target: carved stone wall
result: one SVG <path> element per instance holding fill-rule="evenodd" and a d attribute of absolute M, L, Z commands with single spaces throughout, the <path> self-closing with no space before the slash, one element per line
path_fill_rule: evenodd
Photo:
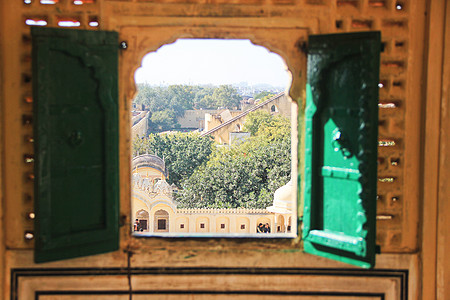
<path fill-rule="evenodd" d="M 84 299 L 88 299 L 104 286 L 109 290 L 111 282 L 118 282 L 116 299 L 120 299 L 133 285 L 138 290 L 144 290 L 148 283 L 165 278 L 167 269 L 154 269 L 158 267 L 181 267 L 175 273 L 181 285 L 179 291 L 173 284 L 159 285 L 157 292 L 169 295 L 185 292 L 197 279 L 186 275 L 189 268 L 199 268 L 199 274 L 210 274 L 200 267 L 219 268 L 225 272 L 230 267 L 243 267 L 251 271 L 240 272 L 224 285 L 203 277 L 199 282 L 206 282 L 201 295 L 226 290 L 236 298 L 253 296 L 259 300 L 270 294 L 264 287 L 275 283 L 282 297 L 301 296 L 305 299 L 404 299 L 417 299 L 419 289 L 416 254 L 419 246 L 419 209 L 421 190 L 421 127 L 424 116 L 423 63 L 426 24 L 425 17 L 427 1 L 395 0 L 130 0 L 68 0 L 50 1 L 1 1 L 1 34 L 2 150 L 2 213 L 7 229 L 2 228 L 5 248 L 3 275 L 5 284 L 4 299 L 13 298 L 21 290 L 20 300 L 36 297 L 44 299 L 69 299 L 77 291 L 90 291 Z M 310 34 L 381 30 L 384 49 L 381 56 L 379 131 L 379 167 L 377 240 L 382 253 L 378 258 L 376 276 L 369 272 L 362 274 L 352 270 L 348 278 L 325 272 L 321 278 L 310 274 L 297 276 L 288 269 L 344 269 L 345 265 L 300 253 L 299 240 L 175 240 L 135 239 L 130 236 L 129 226 L 123 226 L 121 232 L 121 252 L 42 265 L 32 263 L 33 241 L 24 238 L 24 233 L 33 231 L 33 153 L 31 81 L 31 40 L 28 23 L 55 27 L 67 24 L 77 25 L 79 29 L 118 31 L 121 41 L 127 41 L 128 48 L 120 53 L 120 117 L 121 213 L 130 223 L 130 118 L 131 100 L 135 93 L 134 74 L 145 54 L 179 38 L 246 38 L 281 55 L 288 66 L 293 79 L 289 95 L 298 103 L 300 111 L 304 106 L 305 57 L 302 49 Z M 382 273 L 381 269 L 406 274 L 406 282 Z M 355 286 L 370 286 L 366 293 L 354 290 Z M 247 290 L 233 284 L 248 283 L 252 290 Z M 133 251 L 131 266 L 126 261 Z M 113 281 L 106 280 L 111 273 Z M 56 290 L 65 290 L 60 296 Z M 90 281 L 96 273 L 101 275 Z"/>

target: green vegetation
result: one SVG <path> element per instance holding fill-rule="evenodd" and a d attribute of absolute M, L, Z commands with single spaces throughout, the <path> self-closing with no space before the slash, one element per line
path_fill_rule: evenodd
<path fill-rule="evenodd" d="M 143 104 L 150 110 L 151 114 L 149 128 L 151 132 L 159 132 L 176 128 L 176 118 L 184 115 L 185 110 L 196 109 L 216 109 L 220 107 L 232 109 L 238 108 L 241 98 L 236 89 L 229 85 L 223 85 L 216 87 L 204 86 L 173 85 L 166 87 L 155 87 L 145 84 L 138 84 L 138 93 L 134 101 L 138 105 Z"/>
<path fill-rule="evenodd" d="M 179 207 L 192 208 L 236 208 L 240 207 L 251 208 L 264 208 L 272 204 L 274 191 L 289 181 L 291 170 L 291 162 L 290 123 L 288 119 L 280 117 L 273 117 L 267 113 L 251 113 L 247 120 L 257 124 L 259 119 L 269 119 L 269 123 L 259 123 L 259 129 L 255 131 L 255 135 L 243 143 L 229 148 L 222 147 L 213 152 L 209 160 L 197 168 L 190 177 L 182 181 L 182 189 L 177 197 Z"/>
<path fill-rule="evenodd" d="M 136 139 L 133 144 L 133 154 L 155 154 L 164 159 L 169 175 L 168 182 L 180 186 L 182 180 L 190 177 L 198 167 L 207 161 L 213 150 L 213 140 L 209 137 L 200 137 L 198 133 L 175 133 L 162 135 L 154 134 L 150 134 L 149 138 L 145 139 Z"/>
<path fill-rule="evenodd" d="M 133 154 L 151 153 L 164 158 L 169 175 L 168 182 L 177 186 L 181 190 L 175 195 L 179 208 L 264 208 L 272 204 L 274 191 L 290 180 L 291 168 L 291 154 L 290 119 L 280 116 L 274 116 L 264 111 L 256 111 L 247 115 L 243 130 L 251 133 L 251 137 L 239 144 L 230 147 L 215 145 L 211 137 L 202 137 L 197 133 L 188 133 L 150 134 L 148 138 L 135 140 L 133 144 Z M 177 128 L 176 119 L 188 109 L 216 109 L 220 107 L 233 108 L 239 105 L 240 97 L 235 89 L 230 86 L 210 87 L 175 85 L 164 88 L 140 84 L 135 103 L 146 105 L 152 113 L 150 128 L 151 132 L 155 132 Z M 267 92 L 260 95 L 267 98 L 274 96 Z"/>
<path fill-rule="evenodd" d="M 261 92 L 260 92 L 254 95 L 253 97 L 256 101 L 256 99 L 261 99 L 263 101 L 268 99 L 271 98 L 277 94 L 275 94 L 267 91 L 263 91 Z"/>

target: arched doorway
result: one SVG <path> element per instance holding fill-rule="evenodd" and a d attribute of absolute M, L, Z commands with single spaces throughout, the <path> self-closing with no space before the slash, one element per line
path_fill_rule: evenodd
<path fill-rule="evenodd" d="M 272 105 L 270 111 L 271 109 L 271 113 L 275 113 L 278 112 L 278 109 L 276 105 Z"/>
<path fill-rule="evenodd" d="M 138 226 L 137 231 L 148 231 L 149 214 L 146 210 L 140 209 L 142 210 L 137 211 L 135 216 Z"/>
<path fill-rule="evenodd" d="M 169 215 L 167 211 L 161 209 L 157 211 L 156 210 L 154 217 L 154 232 L 169 232 Z"/>
<path fill-rule="evenodd" d="M 285 232 L 285 220 L 284 216 L 280 214 L 279 216 L 278 214 L 277 221 L 277 225 L 276 232 L 281 232 L 281 233 Z"/>

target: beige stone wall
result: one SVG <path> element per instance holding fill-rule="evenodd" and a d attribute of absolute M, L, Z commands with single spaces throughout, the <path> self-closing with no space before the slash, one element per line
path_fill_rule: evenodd
<path fill-rule="evenodd" d="M 142 112 L 139 117 L 141 118 L 136 124 L 132 125 L 132 133 L 131 131 L 132 138 L 140 137 L 144 137 L 147 133 L 148 129 L 148 121 L 149 113 L 147 112 Z"/>
<path fill-rule="evenodd" d="M 190 234 L 192 237 L 199 233 L 208 233 L 211 237 L 216 233 L 221 234 L 225 233 L 238 234 L 253 234 L 257 233 L 256 227 L 260 223 L 268 223 L 271 229 L 271 234 L 280 233 L 287 233 L 287 224 L 291 225 L 294 218 L 291 211 L 283 216 L 271 213 L 264 209 L 246 209 L 242 208 L 234 209 L 178 209 L 176 204 L 173 199 L 173 193 L 160 190 L 153 187 L 149 190 L 140 186 L 133 180 L 132 182 L 131 213 L 131 220 L 139 219 L 143 219 L 147 220 L 148 224 L 147 228 L 141 232 L 135 232 L 135 234 L 146 235 L 149 233 L 163 234 L 167 232 L 174 236 L 178 233 Z M 133 175 L 138 174 L 143 178 L 147 178 L 153 181 L 165 179 L 164 174 L 156 169 L 144 166 L 133 169 Z M 168 229 L 162 232 L 157 231 L 155 211 L 162 210 L 168 213 Z M 149 216 L 146 218 L 139 218 L 139 212 L 144 212 Z M 295 233 L 296 228 L 292 228 L 289 233 L 293 231 Z M 280 230 L 277 230 L 277 226 L 280 226 Z"/>
<path fill-rule="evenodd" d="M 223 112 L 224 111 L 219 111 L 216 113 L 209 113 L 205 115 L 205 126 L 204 131 L 208 131 L 218 126 L 231 119 L 232 118 L 236 117 L 242 113 L 242 111 L 231 111 L 227 110 L 228 114 L 227 113 L 228 117 L 224 119 Z"/>
<path fill-rule="evenodd" d="M 409 299 L 447 299 L 449 294 L 448 221 L 450 193 L 448 189 L 448 127 L 449 38 L 448 33 L 449 1 L 289 0 L 199 0 L 99 1 L 79 6 L 63 0 L 55 5 L 41 5 L 35 0 L 29 4 L 19 1 L 0 1 L 0 34 L 1 163 L 0 250 L 0 278 L 3 288 L 1 299 L 11 299 L 10 291 L 20 291 L 19 299 L 35 299 L 34 291 L 44 288 L 50 290 L 114 290 L 127 291 L 131 288 L 143 290 L 172 289 L 239 291 L 254 290 L 261 294 L 245 296 L 262 300 L 266 291 L 329 291 L 347 293 L 365 292 L 383 294 L 386 299 L 400 299 L 406 290 Z M 377 256 L 377 269 L 368 273 L 351 273 L 347 265 L 303 254 L 297 240 L 205 240 L 137 239 L 132 237 L 128 226 L 121 227 L 121 250 L 113 253 L 38 265 L 34 264 L 32 258 L 33 242 L 23 239 L 24 231 L 33 231 L 33 221 L 26 218 L 27 213 L 33 210 L 33 182 L 29 179 L 34 167 L 23 162 L 23 154 L 32 154 L 34 148 L 27 138 L 32 132 L 31 126 L 23 123 L 23 116 L 32 115 L 30 45 L 29 27 L 23 24 L 26 18 L 45 19 L 50 26 L 56 26 L 59 18 L 75 18 L 81 22 L 81 28 L 97 30 L 88 26 L 90 20 L 98 20 L 100 29 L 118 31 L 120 39 L 128 41 L 129 49 L 120 54 L 120 121 L 121 213 L 130 225 L 130 114 L 131 100 L 135 94 L 134 74 L 145 54 L 179 38 L 247 38 L 281 55 L 294 76 L 289 96 L 299 103 L 300 112 L 304 106 L 305 58 L 299 47 L 309 34 L 381 30 L 385 49 L 381 57 L 380 121 L 379 128 L 381 142 L 379 163 L 378 212 L 379 216 L 377 241 L 383 254 Z M 218 273 L 225 268 L 245 268 L 259 272 L 257 276 L 247 273 L 232 272 L 228 275 L 201 274 L 187 275 L 184 269 L 175 276 L 168 273 L 166 267 L 211 267 Z M 160 274 L 133 275 L 129 282 L 126 270 L 129 265 L 134 268 L 163 267 Z M 69 273 L 70 268 L 118 269 L 116 275 L 95 276 L 88 272 Z M 316 268 L 316 273 L 287 273 L 288 268 Z M 399 275 L 407 269 L 408 285 L 407 292 L 401 278 L 388 270 L 395 270 Z M 263 272 L 264 268 L 275 268 L 283 277 Z M 339 276 L 329 272 L 322 276 L 321 270 L 338 268 Z M 52 269 L 67 272 L 66 276 L 51 276 Z M 78 296 L 62 296 L 58 299 L 82 299 Z M 340 267 L 350 273 L 358 276 L 346 277 Z M 19 268 L 27 270 L 27 275 L 20 276 Z M 303 299 L 324 299 L 320 295 Z M 222 294 L 222 298 L 241 297 Z M 15 281 L 20 285 L 14 289 Z M 356 295 L 354 299 L 365 299 Z"/>
<path fill-rule="evenodd" d="M 208 114 L 214 114 L 218 111 L 216 110 L 186 110 L 183 116 L 177 118 L 177 123 L 181 125 L 181 128 L 191 128 L 204 129 L 205 127 L 205 115 Z"/>
<path fill-rule="evenodd" d="M 219 119 L 214 116 L 208 115 L 206 119 L 207 124 L 205 129 L 202 133 L 202 135 L 208 135 L 214 138 L 215 141 L 220 144 L 230 144 L 230 133 L 235 132 L 239 132 L 243 129 L 248 111 L 262 110 L 270 113 L 274 115 L 281 115 L 291 119 L 291 111 L 297 108 L 292 104 L 292 100 L 287 95 L 283 94 L 278 96 L 273 100 L 266 103 L 259 103 L 254 107 L 242 113 L 233 115 L 232 117 L 224 122 L 223 120 Z"/>

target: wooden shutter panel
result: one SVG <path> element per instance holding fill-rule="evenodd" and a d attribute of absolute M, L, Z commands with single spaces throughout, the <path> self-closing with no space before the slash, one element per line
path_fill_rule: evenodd
<path fill-rule="evenodd" d="M 322 256 L 367 268 L 375 264 L 375 231 L 376 209 L 378 100 L 380 32 L 357 33 L 310 36 L 308 46 L 308 70 L 307 105 L 305 114 L 306 130 L 305 142 L 304 211 L 303 238 L 305 252 Z"/>
<path fill-rule="evenodd" d="M 32 28 L 33 52 L 34 133 L 35 137 L 35 210 L 36 214 L 35 233 L 35 262 L 43 262 L 107 252 L 118 249 L 119 180 L 118 161 L 118 38 L 117 32 L 92 31 L 49 28 Z"/>

